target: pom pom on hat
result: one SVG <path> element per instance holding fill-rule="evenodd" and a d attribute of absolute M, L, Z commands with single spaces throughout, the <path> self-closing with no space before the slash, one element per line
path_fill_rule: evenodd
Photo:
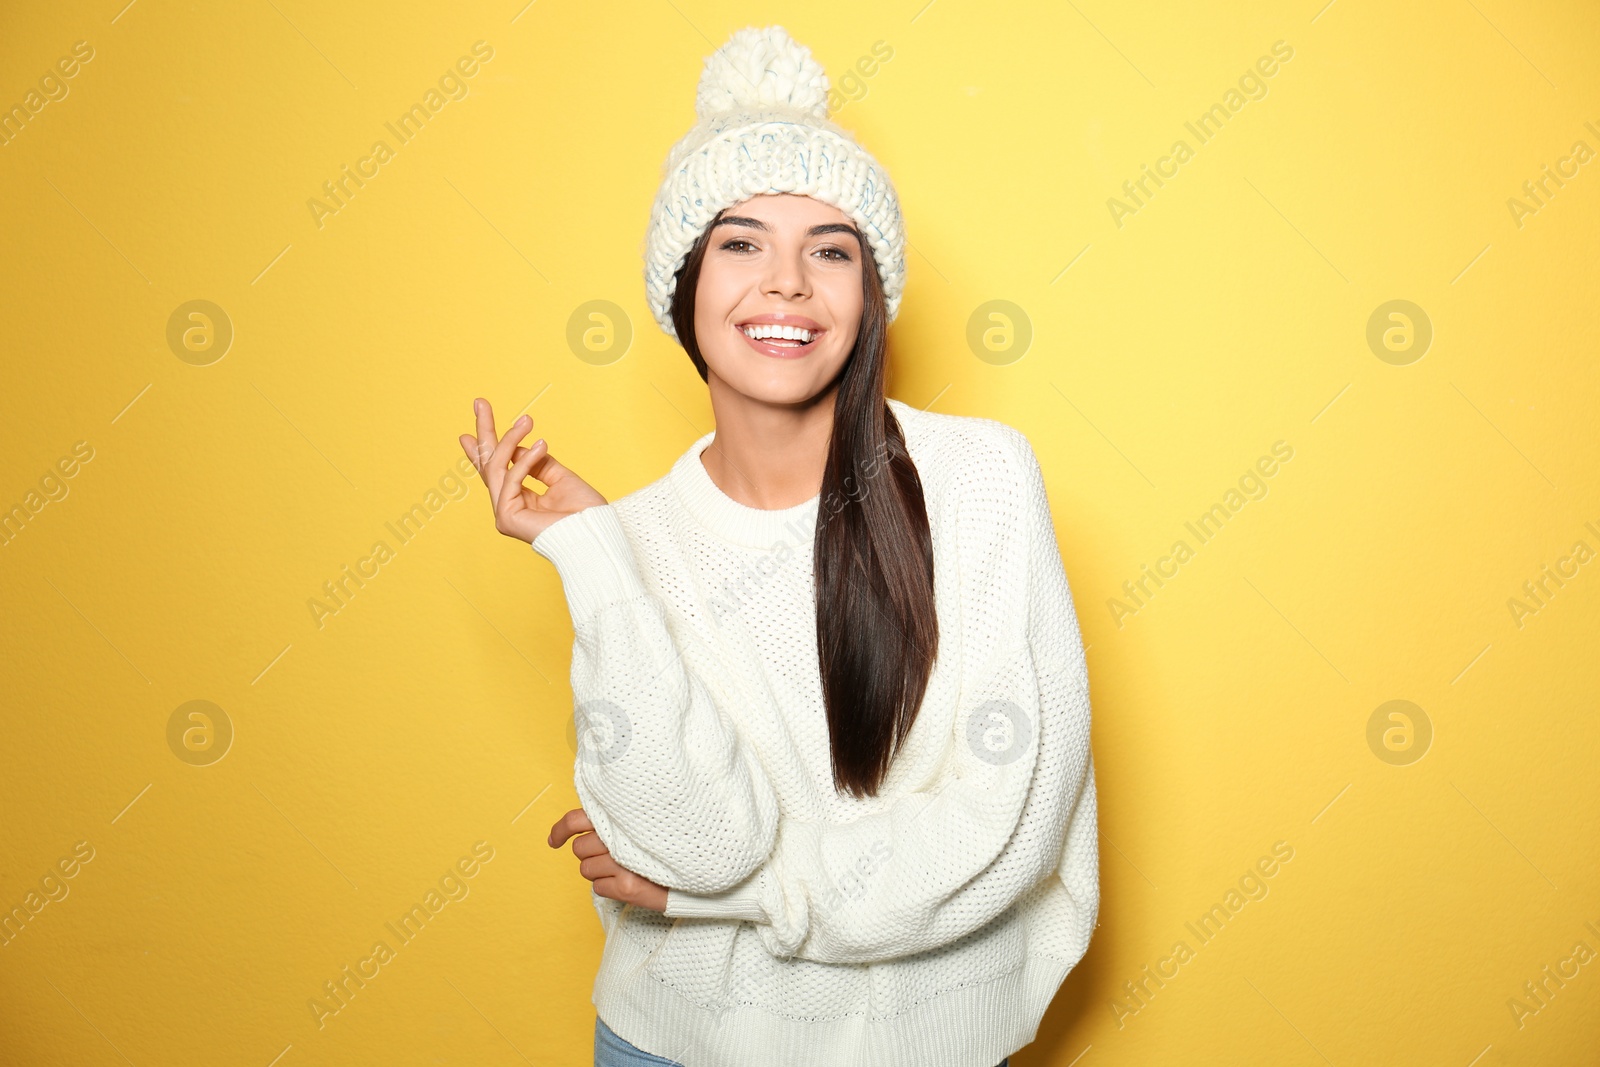
<path fill-rule="evenodd" d="M 725 45 L 707 57 L 697 90 L 695 110 L 701 120 L 722 112 L 777 106 L 791 108 L 826 120 L 829 81 L 821 65 L 813 59 L 808 48 L 794 41 L 780 25 L 758 29 L 753 27 L 736 31 Z"/>
<path fill-rule="evenodd" d="M 666 335 L 680 341 L 670 315 L 678 274 L 690 249 L 721 210 L 760 195 L 787 193 L 807 196 L 836 207 L 856 224 L 871 253 L 884 293 L 887 320 L 895 321 L 905 281 L 905 239 L 897 193 L 882 166 L 846 131 L 827 118 L 829 79 L 808 48 L 794 41 L 780 25 L 741 28 L 705 60 L 695 97 L 696 124 L 669 150 L 644 241 L 644 275 L 650 312 Z"/>

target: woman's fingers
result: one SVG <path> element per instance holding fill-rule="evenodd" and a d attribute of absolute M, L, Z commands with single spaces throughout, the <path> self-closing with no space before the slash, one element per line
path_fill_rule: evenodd
<path fill-rule="evenodd" d="M 517 444 L 532 431 L 532 419 L 526 415 L 519 415 L 490 454 L 488 465 L 491 475 L 503 475 L 511 461 L 512 453 Z M 498 496 L 499 485 L 493 486 Z"/>
<path fill-rule="evenodd" d="M 593 831 L 594 827 L 581 807 L 572 809 L 565 813 L 553 824 L 547 840 L 551 848 L 559 848 L 564 842 L 575 834 Z"/>
<path fill-rule="evenodd" d="M 490 459 L 497 441 L 491 408 L 484 398 L 476 398 L 473 403 L 476 437 L 461 436 L 461 442 L 479 475 L 490 491 L 492 503 L 499 486 L 498 479 L 491 468 Z"/>
<path fill-rule="evenodd" d="M 580 859 L 586 859 L 596 856 L 610 854 L 608 849 L 597 833 L 590 832 L 581 834 L 572 839 L 572 852 Z"/>
<path fill-rule="evenodd" d="M 548 840 L 551 847 L 558 847 L 574 834 L 579 834 L 573 842 L 573 853 L 580 858 L 579 870 L 581 875 L 591 882 L 594 894 L 665 913 L 668 895 L 665 888 L 621 866 L 609 852 L 582 808 L 567 811 L 553 826 Z"/>
<path fill-rule="evenodd" d="M 477 398 L 474 403 L 474 410 L 476 417 L 477 454 L 473 459 L 481 472 L 486 466 L 487 460 L 497 442 L 497 436 L 494 425 L 492 409 L 486 399 Z"/>
<path fill-rule="evenodd" d="M 584 861 L 580 864 L 580 872 L 592 882 L 592 890 L 596 895 L 662 913 L 666 911 L 669 892 L 663 887 L 621 867 L 608 855 Z"/>
<path fill-rule="evenodd" d="M 483 472 L 479 464 L 478 445 L 476 439 L 470 435 L 462 435 L 459 439 L 464 451 L 482 476 Z M 513 460 L 521 460 L 525 454 L 529 452 L 528 448 L 518 446 L 514 451 Z"/>
<path fill-rule="evenodd" d="M 500 515 L 508 508 L 512 501 L 522 493 L 524 480 L 529 476 L 532 468 L 545 453 L 545 445 L 540 441 L 529 447 L 516 449 L 520 454 L 507 472 L 502 484 L 496 504 L 496 514 Z"/>
<path fill-rule="evenodd" d="M 474 403 L 477 433 L 477 447 L 474 462 L 493 495 L 497 495 L 500 487 L 500 474 L 512 459 L 508 449 L 497 462 L 496 456 L 507 443 L 509 437 L 513 443 L 525 436 L 526 432 L 513 436 L 518 424 L 526 420 L 531 431 L 531 420 L 526 416 L 519 416 L 508 430 L 506 438 L 498 439 L 491 405 L 484 398 L 477 398 Z"/>
<path fill-rule="evenodd" d="M 608 852 L 603 852 L 593 856 L 581 859 L 578 870 L 582 876 L 591 881 L 603 878 L 625 878 L 632 877 L 633 873 L 620 866 Z"/>
<path fill-rule="evenodd" d="M 488 452 L 482 454 L 486 457 L 480 469 L 490 493 L 491 502 L 497 516 L 499 514 L 498 503 L 504 483 L 506 471 L 517 443 L 532 430 L 532 420 L 526 416 L 519 416 L 506 433 Z"/>
<path fill-rule="evenodd" d="M 457 439 L 498 502 L 503 484 L 502 473 L 506 471 L 507 465 L 523 459 L 530 450 L 515 444 L 532 431 L 532 419 L 526 415 L 519 415 L 508 429 L 504 437 L 498 437 L 491 406 L 483 397 L 474 400 L 477 436 L 463 435 Z M 557 464 L 560 473 L 565 473 L 567 469 Z"/>
<path fill-rule="evenodd" d="M 546 486 L 553 488 L 565 477 L 571 473 L 569 469 L 553 458 L 548 451 L 548 444 L 541 448 L 543 456 L 537 459 L 530 469 L 531 475 Z"/>

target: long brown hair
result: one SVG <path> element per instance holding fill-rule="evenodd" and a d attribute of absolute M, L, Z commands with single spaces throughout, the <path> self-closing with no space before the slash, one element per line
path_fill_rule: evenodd
<path fill-rule="evenodd" d="M 862 258 L 863 314 L 854 347 L 841 372 L 821 491 L 814 548 L 817 632 L 821 679 L 829 727 L 835 788 L 857 796 L 875 796 L 898 750 L 914 724 L 931 673 L 938 646 L 932 543 L 921 480 L 907 449 L 902 428 L 885 400 L 887 313 L 883 290 L 870 247 L 857 231 Z M 698 238 L 677 273 L 670 311 L 676 334 L 703 381 L 709 373 L 694 334 L 695 298 L 700 268 L 720 211 Z"/>

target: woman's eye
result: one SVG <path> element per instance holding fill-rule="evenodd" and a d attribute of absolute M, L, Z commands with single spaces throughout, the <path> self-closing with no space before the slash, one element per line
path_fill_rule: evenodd
<path fill-rule="evenodd" d="M 742 254 L 747 250 L 753 250 L 755 247 L 752 242 L 742 238 L 734 238 L 725 242 L 719 247 L 723 250 Z M 848 253 L 836 247 L 829 246 L 819 250 L 825 259 L 834 262 L 849 262 L 851 258 Z"/>

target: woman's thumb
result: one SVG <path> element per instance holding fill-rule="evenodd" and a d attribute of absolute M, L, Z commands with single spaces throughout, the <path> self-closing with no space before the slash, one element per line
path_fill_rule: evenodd
<path fill-rule="evenodd" d="M 546 453 L 534 463 L 531 469 L 532 476 L 546 485 L 552 487 L 571 471 L 549 454 L 547 444 L 543 444 L 542 440 L 531 447 L 545 447 Z"/>

